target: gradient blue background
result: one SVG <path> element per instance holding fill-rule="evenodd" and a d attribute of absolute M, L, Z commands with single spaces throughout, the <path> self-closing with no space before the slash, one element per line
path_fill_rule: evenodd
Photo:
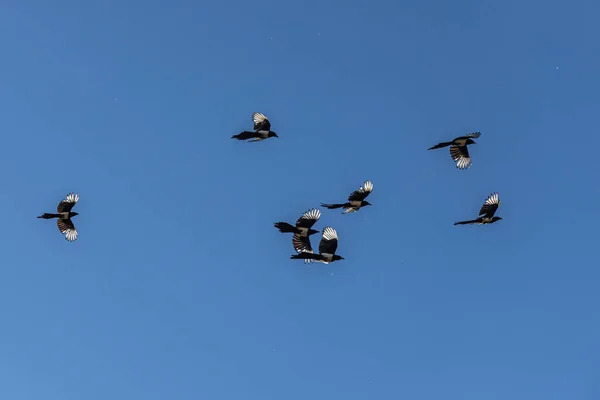
<path fill-rule="evenodd" d="M 594 1 L 413 1 L 328 2 L 242 1 L 26 1 L 4 0 L 0 17 L 0 116 L 3 224 L 0 287 L 0 398 L 10 400 L 364 399 L 461 400 L 600 399 L 599 234 L 598 131 L 600 78 L 600 5 Z M 330 225 L 338 230 L 340 263 L 309 266 L 289 259 L 292 239 L 273 228 L 274 221 L 292 222 L 306 210 L 323 202 L 342 201 L 368 178 L 375 184 L 370 207 L 349 216 L 323 209 L 317 229 Z M 71 190 L 80 194 L 77 243 L 67 243 L 53 222 L 34 218 L 50 210 Z M 468 171 L 457 171 L 446 149 L 427 152 L 429 146 L 475 130 L 483 132 L 471 150 L 473 165 Z M 281 138 L 259 143 L 236 142 L 230 136 L 250 127 L 252 111 L 264 112 Z M 453 221 L 474 218 L 486 197 L 495 190 L 500 193 L 502 222 L 489 226 L 453 226 Z"/>

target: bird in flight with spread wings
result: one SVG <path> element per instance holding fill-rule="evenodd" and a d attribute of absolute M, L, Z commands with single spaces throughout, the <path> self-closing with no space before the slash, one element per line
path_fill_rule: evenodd
<path fill-rule="evenodd" d="M 75 241 L 78 237 L 78 233 L 71 219 L 73 217 L 79 214 L 71 211 L 74 206 L 79 200 L 79 194 L 71 193 L 66 196 L 66 198 L 59 203 L 57 207 L 57 213 L 46 213 L 36 218 L 50 219 L 57 218 L 57 225 L 60 232 L 65 235 L 65 239 L 71 242 Z"/>
<path fill-rule="evenodd" d="M 339 260 L 343 260 L 344 258 L 336 254 L 335 255 L 338 245 L 338 236 L 336 230 L 333 228 L 328 226 L 324 228 L 319 246 L 319 254 L 315 254 L 310 246 L 310 241 L 308 237 L 306 239 L 301 245 L 306 245 L 307 242 L 309 247 L 303 249 L 294 255 L 290 256 L 291 259 L 304 259 L 305 261 L 310 260 L 327 264 Z"/>
<path fill-rule="evenodd" d="M 472 163 L 467 146 L 468 145 L 477 143 L 471 139 L 475 138 L 479 138 L 481 134 L 480 132 L 473 132 L 464 136 L 458 137 L 449 142 L 442 142 L 428 149 L 431 150 L 450 146 L 450 154 L 458 169 L 464 170 L 470 167 Z"/>
<path fill-rule="evenodd" d="M 367 201 L 365 200 L 373 190 L 373 185 L 371 181 L 367 180 L 359 189 L 354 191 L 350 194 L 348 198 L 348 202 L 344 203 L 332 204 L 328 204 L 322 203 L 322 206 L 331 209 L 343 208 L 345 209 L 341 214 L 345 214 L 358 211 L 362 207 L 372 205 Z"/>
<path fill-rule="evenodd" d="M 273 137 L 278 137 L 275 131 L 271 131 L 271 126 L 270 122 L 267 117 L 263 114 L 259 112 L 253 112 L 252 119 L 254 123 L 254 131 L 244 131 L 236 135 L 233 135 L 231 138 L 239 140 L 243 140 L 252 139 L 248 142 L 255 142 L 267 139 Z"/>
<path fill-rule="evenodd" d="M 503 218 L 494 215 L 498 208 L 500 204 L 498 193 L 491 193 L 488 197 L 481 208 L 477 219 L 465 221 L 455 222 L 454 225 L 479 224 L 489 224 L 493 223 L 502 219 Z"/>

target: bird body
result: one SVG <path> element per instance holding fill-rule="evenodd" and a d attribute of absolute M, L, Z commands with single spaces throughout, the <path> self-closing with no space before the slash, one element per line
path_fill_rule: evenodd
<path fill-rule="evenodd" d="M 494 216 L 494 215 L 500 204 L 498 193 L 492 193 L 486 200 L 481 208 L 479 213 L 479 217 L 473 220 L 455 222 L 454 225 L 462 225 L 473 224 L 482 225 L 491 224 L 503 219 L 500 217 Z"/>
<path fill-rule="evenodd" d="M 78 237 L 78 233 L 71 219 L 71 218 L 80 214 L 76 212 L 71 211 L 74 206 L 79 200 L 79 195 L 74 193 L 69 193 L 65 199 L 61 201 L 57 207 L 57 213 L 44 213 L 36 218 L 49 219 L 57 218 L 57 226 L 60 232 L 65 235 L 65 239 L 71 242 L 75 241 Z"/>
<path fill-rule="evenodd" d="M 253 139 L 248 142 L 255 142 L 267 139 L 273 137 L 278 137 L 275 131 L 271 131 L 271 125 L 267 117 L 263 114 L 259 112 L 254 112 L 252 117 L 254 124 L 254 131 L 244 131 L 238 134 L 230 137 L 239 140 Z"/>
<path fill-rule="evenodd" d="M 328 204 L 322 203 L 322 206 L 330 209 L 334 209 L 343 208 L 345 209 L 341 214 L 345 214 L 358 211 L 362 207 L 372 205 L 364 199 L 372 192 L 373 188 L 372 182 L 368 180 L 359 189 L 355 191 L 350 194 L 346 203 Z"/>
<path fill-rule="evenodd" d="M 437 149 L 450 146 L 450 153 L 451 157 L 456 164 L 456 168 L 463 170 L 469 168 L 472 164 L 472 163 L 467 146 L 471 144 L 477 144 L 472 138 L 479 138 L 481 134 L 480 132 L 473 132 L 464 136 L 458 137 L 449 142 L 442 142 L 428 149 L 429 150 Z"/>

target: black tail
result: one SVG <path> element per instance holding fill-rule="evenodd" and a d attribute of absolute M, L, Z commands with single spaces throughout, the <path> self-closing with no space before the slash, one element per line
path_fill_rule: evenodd
<path fill-rule="evenodd" d="M 344 207 L 347 204 L 329 204 L 321 203 L 321 206 L 330 209 L 336 209 Z"/>
<path fill-rule="evenodd" d="M 37 218 L 41 218 L 46 219 L 57 218 L 61 216 L 58 214 L 45 213 L 42 215 L 37 217 Z"/>
<path fill-rule="evenodd" d="M 288 223 L 284 222 L 278 222 L 273 225 L 281 232 L 284 233 L 301 233 L 299 229 Z"/>
<path fill-rule="evenodd" d="M 469 224 L 473 224 L 477 222 L 477 220 L 467 220 L 469 221 L 465 221 L 455 222 L 454 225 L 460 225 Z"/>
<path fill-rule="evenodd" d="M 233 135 L 231 138 L 239 140 L 245 140 L 257 137 L 257 136 L 256 132 L 250 131 L 244 131 L 236 135 Z"/>
<path fill-rule="evenodd" d="M 428 149 L 429 150 L 441 148 L 446 147 L 450 145 L 452 145 L 453 142 L 442 142 Z"/>
<path fill-rule="evenodd" d="M 310 253 L 306 252 L 303 252 L 293 255 L 290 256 L 290 259 L 302 259 L 307 260 L 305 259 L 310 259 L 314 260 L 319 259 L 320 255 L 318 254 Z"/>

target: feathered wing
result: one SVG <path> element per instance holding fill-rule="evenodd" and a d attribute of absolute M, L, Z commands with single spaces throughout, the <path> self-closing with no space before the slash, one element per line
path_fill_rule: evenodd
<path fill-rule="evenodd" d="M 462 170 L 469 168 L 472 164 L 472 162 L 468 152 L 467 146 L 454 146 L 454 145 L 450 147 L 450 154 L 457 167 Z"/>
<path fill-rule="evenodd" d="M 348 196 L 348 201 L 362 201 L 371 193 L 373 189 L 373 185 L 371 181 L 367 180 L 359 189 L 351 193 L 349 197 Z"/>
<path fill-rule="evenodd" d="M 329 226 L 324 228 L 322 236 L 319 246 L 319 254 L 329 254 L 333 255 L 336 252 L 338 244 L 338 236 L 336 230 Z"/>
<path fill-rule="evenodd" d="M 493 217 L 500 204 L 498 193 L 491 193 L 488 197 L 484 203 L 480 210 L 479 215 L 484 215 L 489 218 Z"/>
<path fill-rule="evenodd" d="M 481 135 L 482 134 L 478 131 L 479 132 L 473 132 L 466 135 L 465 136 L 465 137 L 470 138 L 475 138 L 475 139 L 480 137 Z"/>
<path fill-rule="evenodd" d="M 254 130 L 257 131 L 261 130 L 270 131 L 271 125 L 267 117 L 263 114 L 259 112 L 254 112 L 252 116 L 252 117 L 254 124 Z"/>
<path fill-rule="evenodd" d="M 296 227 L 301 228 L 305 228 L 309 229 L 320 219 L 321 213 L 319 209 L 315 208 L 307 211 L 296 221 Z"/>
<path fill-rule="evenodd" d="M 307 236 L 302 236 L 299 234 L 294 234 L 292 239 L 292 243 L 294 248 L 297 253 L 305 253 L 314 254 L 310 241 L 310 238 Z M 305 258 L 304 261 L 306 263 L 310 263 L 314 261 L 309 258 Z"/>
<path fill-rule="evenodd" d="M 66 212 L 70 212 L 79 199 L 79 195 L 74 193 L 71 193 L 67 195 L 65 199 L 60 202 L 57 207 L 57 212 L 59 213 Z"/>
<path fill-rule="evenodd" d="M 63 219 L 59 218 L 57 221 L 57 225 L 60 232 L 65 235 L 65 239 L 71 242 L 75 241 L 78 237 L 78 233 L 73 223 L 70 218 L 68 219 Z"/>

